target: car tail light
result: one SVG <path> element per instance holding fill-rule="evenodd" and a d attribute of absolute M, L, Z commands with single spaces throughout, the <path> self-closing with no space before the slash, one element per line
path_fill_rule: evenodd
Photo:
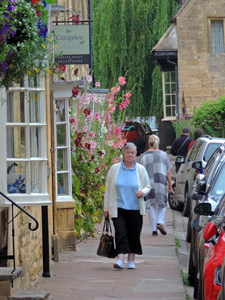
<path fill-rule="evenodd" d="M 219 266 L 215 269 L 214 278 L 215 284 L 221 286 L 221 281 L 222 283 L 221 278 L 221 265 Z"/>

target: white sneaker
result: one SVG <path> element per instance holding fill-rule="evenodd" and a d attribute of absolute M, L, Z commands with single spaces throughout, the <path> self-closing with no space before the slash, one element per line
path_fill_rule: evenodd
<path fill-rule="evenodd" d="M 113 267 L 117 269 L 124 269 L 124 264 L 123 260 L 118 259 L 114 264 Z"/>
<path fill-rule="evenodd" d="M 128 267 L 127 265 L 128 269 L 135 269 L 135 265 L 134 261 L 128 261 Z"/>

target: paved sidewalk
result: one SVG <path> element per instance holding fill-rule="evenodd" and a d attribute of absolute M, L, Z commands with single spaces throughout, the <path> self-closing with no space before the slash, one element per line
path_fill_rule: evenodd
<path fill-rule="evenodd" d="M 173 214 L 170 208 L 167 208 L 166 217 L 167 230 L 168 234 L 164 236 L 160 234 L 156 237 L 151 236 L 148 217 L 144 216 L 144 224 L 141 237 L 143 249 L 143 255 L 136 257 L 136 270 L 131 270 L 127 269 L 121 270 L 117 270 L 112 268 L 115 259 L 110 259 L 97 256 L 96 252 L 102 227 L 99 225 L 97 231 L 98 237 L 89 239 L 77 245 L 77 251 L 73 251 L 61 253 L 59 263 L 52 262 L 51 267 L 51 278 L 42 278 L 38 285 L 34 289 L 50 291 L 52 300 L 116 300 L 120 299 L 125 300 L 142 300 L 146 299 L 157 300 L 186 300 L 186 292 L 182 281 L 179 260 L 176 253 L 173 224 Z"/>

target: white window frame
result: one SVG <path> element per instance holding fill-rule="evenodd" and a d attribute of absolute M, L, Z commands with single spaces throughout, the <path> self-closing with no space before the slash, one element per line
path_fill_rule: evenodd
<path fill-rule="evenodd" d="M 172 84 L 176 86 L 176 82 L 175 81 L 171 81 L 171 73 L 175 73 L 175 71 L 171 71 L 173 72 L 162 72 L 162 79 L 163 97 L 163 103 L 164 119 L 162 120 L 176 120 L 177 118 L 176 105 L 176 99 L 173 105 L 172 102 L 172 97 L 174 96 L 176 98 L 176 88 L 174 92 L 172 92 Z M 173 107 L 175 108 L 175 112 L 174 116 L 167 116 L 166 111 L 166 110 L 168 106 L 172 108 Z M 170 96 L 171 100 L 170 102 L 171 104 L 169 105 L 166 104 L 166 97 L 169 96 Z M 170 79 L 167 83 L 165 79 L 165 74 L 169 74 Z M 170 89 L 169 93 L 166 93 L 166 87 L 167 84 L 170 86 L 169 91 Z M 175 76 L 174 77 L 175 79 Z"/>
<path fill-rule="evenodd" d="M 40 87 L 29 87 L 27 76 L 24 80 L 24 86 L 22 87 L 17 86 L 11 87 L 7 90 L 4 88 L 0 89 L 1 108 L 0 111 L 0 137 L 2 145 L 2 154 L 0 160 L 0 166 L 2 174 L 0 181 L 0 190 L 19 205 L 46 205 L 51 203 L 48 192 L 47 163 L 48 162 L 47 155 L 47 135 L 46 112 L 45 91 L 44 78 L 40 79 Z M 26 164 L 26 193 L 8 193 L 7 188 L 7 163 L 13 163 L 13 162 Z M 19 128 L 25 128 L 26 145 L 25 144 L 26 152 L 26 157 L 19 158 L 21 157 L 7 158 L 7 128 Z M 24 122 L 7 122 L 7 94 L 11 92 L 24 92 Z M 34 123 L 29 122 L 29 92 L 36 91 L 40 93 L 40 98 L 36 101 L 40 101 L 40 122 Z M 36 157 L 30 155 L 30 130 L 26 130 L 27 128 L 30 129 L 33 127 L 40 128 L 40 145 L 41 143 L 40 152 L 40 156 Z M 41 175 L 38 179 L 41 187 L 41 192 L 32 192 L 30 188 L 31 180 L 31 165 L 36 162 L 41 163 Z M 0 202 L 1 205 L 8 205 L 9 203 L 1 197 Z"/>
<path fill-rule="evenodd" d="M 73 201 L 72 194 L 72 181 L 71 160 L 71 155 L 70 134 L 70 125 L 69 104 L 69 98 L 67 97 L 54 97 L 54 133 L 55 161 L 55 175 L 56 197 L 56 202 L 64 202 Z M 60 175 L 61 174 L 68 174 L 68 193 L 64 195 L 62 194 L 58 194 L 58 175 Z M 57 154 L 59 149 L 67 150 L 67 168 L 64 170 L 58 170 L 57 158 L 58 158 Z M 55 106 L 56 101 L 64 101 L 65 105 L 65 121 L 62 122 L 56 121 L 56 104 Z M 60 147 L 57 143 L 57 125 L 65 125 L 66 127 L 66 138 L 65 136 L 66 145 Z"/>

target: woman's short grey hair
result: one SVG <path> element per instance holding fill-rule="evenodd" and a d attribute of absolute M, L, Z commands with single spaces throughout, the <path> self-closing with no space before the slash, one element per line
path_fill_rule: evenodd
<path fill-rule="evenodd" d="M 158 136 L 153 134 L 154 135 L 150 135 L 148 142 L 149 147 L 154 149 L 158 149 L 159 148 L 159 144 L 160 140 Z"/>
<path fill-rule="evenodd" d="M 136 153 L 137 153 L 137 147 L 134 143 L 130 142 L 127 142 L 122 149 L 122 153 L 123 155 L 125 151 L 130 149 L 133 148 L 134 148 Z"/>

